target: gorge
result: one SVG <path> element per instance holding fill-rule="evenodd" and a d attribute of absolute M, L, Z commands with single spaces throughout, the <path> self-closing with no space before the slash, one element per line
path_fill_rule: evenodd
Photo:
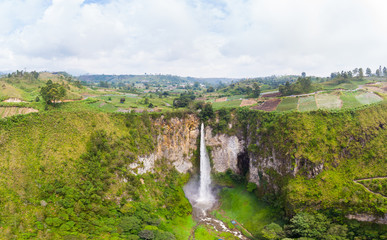
<path fill-rule="evenodd" d="M 384 144 L 386 136 L 387 105 L 383 103 L 354 111 L 274 114 L 241 109 L 225 112 L 217 112 L 214 117 L 206 120 L 205 134 L 200 134 L 200 115 L 190 112 L 183 112 L 159 114 L 116 114 L 77 112 L 53 113 L 35 113 L 1 122 L 0 136 L 2 187 L 1 216 L 2 222 L 14 225 L 3 225 L 2 238 L 11 238 L 29 230 L 31 234 L 41 239 L 45 236 L 129 236 L 149 233 L 166 235 L 173 231 L 177 240 L 186 238 L 173 230 L 174 219 L 183 218 L 192 212 L 191 206 L 184 197 L 183 186 L 194 175 L 199 172 L 199 136 L 205 136 L 213 176 L 218 180 L 231 176 L 245 178 L 255 195 L 271 203 L 280 205 L 284 216 L 290 217 L 301 211 L 333 211 L 339 216 L 385 223 L 386 199 L 376 194 L 371 194 L 353 180 L 370 177 L 382 177 L 386 175 L 386 148 Z M 126 222 L 142 222 L 143 228 L 131 228 Z M 118 223 L 111 219 L 121 219 Z M 92 199 L 87 203 L 86 197 Z"/>

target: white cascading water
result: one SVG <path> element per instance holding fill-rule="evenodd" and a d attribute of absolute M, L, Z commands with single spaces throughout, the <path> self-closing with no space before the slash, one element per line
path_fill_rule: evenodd
<path fill-rule="evenodd" d="M 240 239 L 244 240 L 248 240 L 237 228 L 229 229 L 226 224 L 219 220 L 213 217 L 209 211 L 217 201 L 213 194 L 211 187 L 211 176 L 210 178 L 211 168 L 209 158 L 207 152 L 205 141 L 204 125 L 202 122 L 201 127 L 200 150 L 200 169 L 199 188 L 198 185 L 198 180 L 194 178 L 184 187 L 184 191 L 187 197 L 190 201 L 193 207 L 193 213 L 194 217 L 198 220 L 198 225 L 209 225 L 213 227 L 216 231 L 223 232 L 227 232 L 232 234 Z M 189 240 L 194 239 L 194 235 L 190 235 Z"/>
<path fill-rule="evenodd" d="M 210 163 L 205 143 L 204 126 L 203 122 L 201 125 L 200 153 L 200 179 L 199 194 L 198 203 L 202 204 L 204 209 L 211 207 L 214 200 L 214 198 L 212 194 L 210 186 L 211 184 L 211 176 L 210 178 L 211 168 Z"/>

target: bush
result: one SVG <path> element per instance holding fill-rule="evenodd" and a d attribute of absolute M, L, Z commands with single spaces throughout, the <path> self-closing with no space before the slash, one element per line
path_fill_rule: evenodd
<path fill-rule="evenodd" d="M 154 233 L 152 230 L 142 230 L 138 235 L 142 238 L 147 240 L 152 239 L 154 239 L 155 238 Z"/>
<path fill-rule="evenodd" d="M 283 230 L 282 227 L 275 223 L 271 223 L 271 224 L 265 226 L 261 233 L 265 240 L 266 239 L 274 239 L 272 240 L 282 239 L 284 236 L 285 235 Z"/>
<path fill-rule="evenodd" d="M 121 220 L 121 224 L 120 222 L 119 227 L 124 231 L 122 232 L 128 233 L 137 234 L 141 228 L 141 220 L 136 217 L 132 217 L 134 216 L 130 217 L 123 217 Z"/>

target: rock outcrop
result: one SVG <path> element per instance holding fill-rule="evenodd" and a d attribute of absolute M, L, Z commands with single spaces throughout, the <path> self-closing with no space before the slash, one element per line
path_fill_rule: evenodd
<path fill-rule="evenodd" d="M 374 222 L 380 224 L 387 224 L 387 213 L 383 216 L 376 216 L 368 214 L 350 214 L 346 216 L 348 219 L 352 219 L 363 222 Z"/>
<path fill-rule="evenodd" d="M 137 162 L 130 164 L 129 168 L 134 173 L 139 174 L 143 174 L 147 172 L 153 172 L 156 161 L 165 160 L 172 165 L 181 173 L 185 173 L 191 170 L 193 166 L 192 162 L 193 152 L 197 149 L 196 143 L 199 133 L 199 119 L 193 115 L 188 115 L 190 116 L 181 119 L 177 118 L 173 118 L 169 120 L 166 120 L 162 117 L 155 120 L 155 126 L 158 130 L 158 134 L 156 137 L 156 147 L 154 152 L 148 155 L 138 157 Z"/>
<path fill-rule="evenodd" d="M 206 145 L 212 148 L 210 155 L 213 163 L 213 168 L 215 172 L 224 172 L 230 168 L 233 172 L 239 172 L 238 165 L 238 156 L 243 150 L 244 142 L 235 136 L 229 136 L 225 134 L 216 134 L 214 137 L 212 134 L 212 130 L 210 127 L 206 127 L 205 137 L 206 139 Z"/>

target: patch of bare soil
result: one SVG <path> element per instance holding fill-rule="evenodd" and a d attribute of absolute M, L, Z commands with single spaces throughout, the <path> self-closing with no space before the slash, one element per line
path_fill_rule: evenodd
<path fill-rule="evenodd" d="M 5 102 L 26 102 L 21 100 L 22 99 L 14 98 L 9 98 L 9 99 L 2 101 Z"/>
<path fill-rule="evenodd" d="M 242 100 L 242 101 L 240 105 L 240 107 L 249 106 L 250 106 L 257 103 L 257 101 L 252 99 L 246 99 Z"/>
<path fill-rule="evenodd" d="M 215 99 L 215 102 L 223 102 L 227 101 L 227 97 L 225 97 L 221 98 Z"/>
<path fill-rule="evenodd" d="M 252 107 L 251 109 L 258 110 L 270 111 L 274 111 L 281 101 L 281 99 L 274 98 L 276 99 L 270 99 L 266 101 L 262 104 L 261 105 Z"/>

